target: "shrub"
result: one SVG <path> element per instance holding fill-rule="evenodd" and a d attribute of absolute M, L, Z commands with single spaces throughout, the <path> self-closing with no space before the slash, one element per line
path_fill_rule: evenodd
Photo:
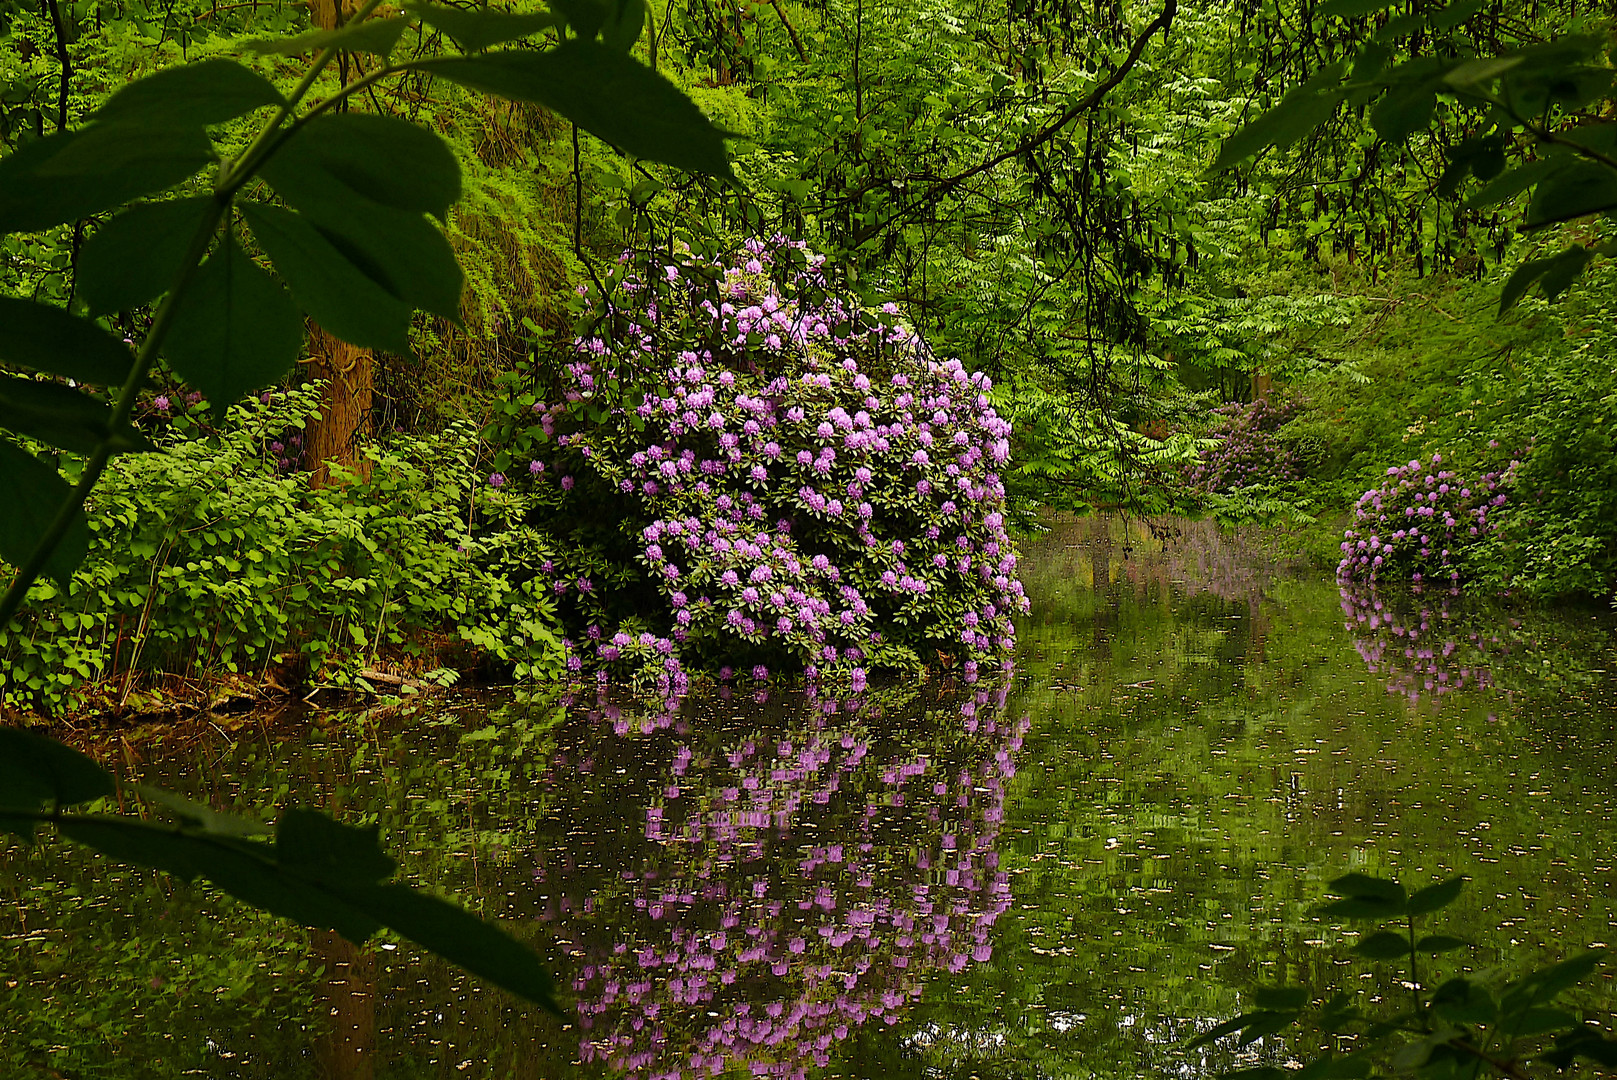
<path fill-rule="evenodd" d="M 91 550 L 66 592 L 44 581 L 34 586 L 24 613 L 0 630 L 0 692 L 9 706 L 40 710 L 71 708 L 98 685 L 119 677 L 116 698 L 122 701 L 139 676 L 256 674 L 284 656 L 315 678 L 345 681 L 380 657 L 423 660 L 436 640 L 449 634 L 525 675 L 561 669 L 560 643 L 542 581 L 514 582 L 508 575 L 525 562 L 535 567 L 547 556 L 534 530 L 491 530 L 477 540 L 466 534 L 465 506 L 476 483 L 476 434 L 463 424 L 428 439 L 403 439 L 371 451 L 371 478 L 344 488 L 311 489 L 306 474 L 288 470 L 286 447 L 318 405 L 317 391 L 298 391 L 234 408 L 226 431 L 181 438 L 159 454 L 115 458 L 91 504 Z"/>
<path fill-rule="evenodd" d="M 1377 581 L 1403 577 L 1418 584 L 1424 580 L 1459 581 L 1468 556 L 1478 548 L 1493 529 L 1521 463 L 1513 460 L 1504 469 L 1489 471 L 1472 480 L 1443 467 L 1442 454 L 1433 453 L 1428 465 L 1416 460 L 1387 469 L 1384 483 L 1361 494 L 1354 511 L 1355 525 L 1345 531 L 1337 573 L 1339 581 Z"/>
<path fill-rule="evenodd" d="M 834 292 L 821 257 L 778 237 L 749 243 L 733 261 L 681 255 L 673 262 L 632 268 L 626 255 L 602 290 L 586 295 L 593 331 L 577 339 L 552 402 L 533 391 L 512 395 L 495 433 L 501 451 L 489 483 L 555 539 L 554 588 L 569 630 L 581 645 L 574 666 L 632 671 L 664 693 L 682 689 L 687 666 L 734 668 L 761 680 L 782 666 L 816 675 L 846 674 L 857 682 L 872 668 L 915 668 L 928 661 L 997 660 L 1013 645 L 1012 613 L 1025 608 L 1014 546 L 1005 528 L 1003 479 L 1010 429 L 989 404 L 990 380 L 932 356 L 891 305 L 868 312 Z"/>
<path fill-rule="evenodd" d="M 1208 433 L 1216 442 L 1186 474 L 1187 481 L 1195 489 L 1207 494 L 1226 493 L 1253 486 L 1285 484 L 1301 479 L 1304 471 L 1303 456 L 1293 441 L 1284 437 L 1280 430 L 1299 414 L 1306 403 L 1295 398 L 1275 399 L 1261 397 L 1249 403 L 1229 403 L 1211 411 L 1215 419 Z"/>

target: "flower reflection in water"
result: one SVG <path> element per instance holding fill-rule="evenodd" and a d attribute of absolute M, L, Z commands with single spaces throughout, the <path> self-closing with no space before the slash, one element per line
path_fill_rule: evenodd
<path fill-rule="evenodd" d="M 1386 594 L 1367 584 L 1343 584 L 1340 590 L 1341 607 L 1355 647 L 1371 672 L 1385 677 L 1388 692 L 1404 696 L 1412 703 L 1467 689 L 1491 689 L 1495 684 L 1493 665 L 1513 651 L 1510 635 L 1519 624 L 1513 619 L 1506 621 L 1503 640 L 1497 623 L 1478 625 L 1456 601 L 1462 594 L 1458 587 Z"/>
<path fill-rule="evenodd" d="M 1010 904 L 1010 886 L 996 850 L 1007 785 L 1026 724 L 1004 716 L 1006 684 L 947 693 L 916 686 L 879 690 L 852 700 L 792 695 L 760 723 L 757 709 L 744 726 L 710 717 L 641 716 L 603 705 L 591 746 L 564 749 L 552 779 L 559 802 L 591 774 L 612 784 L 643 783 L 650 802 L 629 843 L 599 846 L 600 866 L 579 866 L 576 846 L 565 864 L 536 870 L 566 892 L 551 914 L 557 939 L 572 954 L 584 1060 L 601 1060 L 637 1078 L 692 1078 L 741 1068 L 761 1076 L 799 1077 L 830 1060 L 832 1045 L 871 1020 L 894 1024 L 931 977 L 991 960 L 993 923 Z"/>

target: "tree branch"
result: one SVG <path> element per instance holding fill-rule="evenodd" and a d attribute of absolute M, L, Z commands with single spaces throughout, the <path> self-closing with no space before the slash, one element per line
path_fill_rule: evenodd
<path fill-rule="evenodd" d="M 1098 107 L 1137 65 L 1151 36 L 1168 31 L 1177 12 L 1177 0 L 1165 0 L 1163 10 L 1135 39 L 1125 60 L 1084 97 L 1042 128 L 1037 134 L 1006 151 L 941 181 L 886 219 L 866 226 L 854 234 L 852 246 L 857 247 L 890 226 L 900 223 L 921 208 L 933 204 L 971 179 L 1031 151 L 1048 142 L 1079 116 Z"/>

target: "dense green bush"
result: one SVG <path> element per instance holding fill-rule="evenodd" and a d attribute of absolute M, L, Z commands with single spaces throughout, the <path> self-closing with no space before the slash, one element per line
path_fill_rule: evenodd
<path fill-rule="evenodd" d="M 195 428 L 193 415 L 178 414 L 172 425 L 181 432 L 163 454 L 118 457 L 93 499 L 91 553 L 66 592 L 51 583 L 36 583 L 25 612 L 0 632 L 0 686 L 10 707 L 53 710 L 69 707 L 99 686 L 124 692 L 141 676 L 260 673 L 273 664 L 314 680 L 344 682 L 384 658 L 417 667 L 435 666 L 434 646 L 462 642 L 523 677 L 561 668 L 550 598 L 536 582 L 515 586 L 508 576 L 547 557 L 541 538 L 531 529 L 501 529 L 473 539 L 468 533 L 477 446 L 472 430 L 454 425 L 436 437 L 397 440 L 368 450 L 371 477 L 341 486 L 311 488 L 306 474 L 285 468 L 289 445 L 316 407 L 318 390 L 285 393 L 233 409 L 230 424 L 217 433 Z M 172 407 L 160 398 L 149 411 L 155 419 Z"/>

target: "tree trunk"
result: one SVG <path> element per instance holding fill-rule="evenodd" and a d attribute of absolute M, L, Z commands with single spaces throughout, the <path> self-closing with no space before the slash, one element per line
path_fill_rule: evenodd
<path fill-rule="evenodd" d="M 325 382 L 319 417 L 313 420 L 305 438 L 305 452 L 313 486 L 320 487 L 333 483 L 331 465 L 339 464 L 355 471 L 362 480 L 369 477 L 369 464 L 361 454 L 364 439 L 370 434 L 370 416 L 374 385 L 374 358 L 371 352 L 336 339 L 310 321 L 308 377 Z M 357 10 L 363 0 L 309 0 L 313 23 L 321 29 L 334 29 Z M 340 70 L 343 81 L 347 82 L 348 68 L 346 56 Z"/>
<path fill-rule="evenodd" d="M 369 461 L 362 456 L 362 442 L 370 433 L 370 418 L 374 385 L 374 358 L 370 351 L 338 340 L 311 322 L 309 339 L 310 356 L 306 363 L 308 377 L 325 382 L 319 417 L 312 422 L 305 436 L 305 448 L 313 486 L 320 487 L 332 484 L 331 465 L 336 464 L 355 470 L 361 479 L 369 479 Z"/>

